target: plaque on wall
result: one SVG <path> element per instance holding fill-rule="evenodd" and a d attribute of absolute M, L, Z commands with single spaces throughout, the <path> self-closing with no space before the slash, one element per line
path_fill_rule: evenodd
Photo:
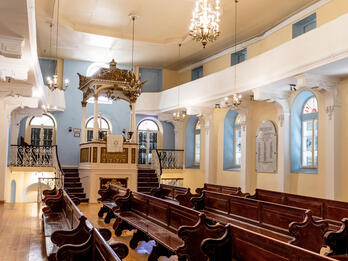
<path fill-rule="evenodd" d="M 256 172 L 275 173 L 277 169 L 277 135 L 275 127 L 272 121 L 263 121 L 259 126 L 257 130 L 256 143 Z"/>
<path fill-rule="evenodd" d="M 127 183 L 128 179 L 126 178 L 100 178 L 100 189 L 105 189 L 107 188 L 109 184 L 111 184 L 127 188 Z"/>

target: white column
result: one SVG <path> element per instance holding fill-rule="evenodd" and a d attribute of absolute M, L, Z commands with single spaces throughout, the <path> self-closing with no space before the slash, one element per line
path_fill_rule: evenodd
<path fill-rule="evenodd" d="M 99 132 L 98 117 L 98 96 L 97 93 L 94 97 L 94 120 L 93 137 L 93 141 L 98 141 Z"/>
<path fill-rule="evenodd" d="M 0 201 L 5 201 L 6 193 L 6 177 L 7 173 L 8 153 L 9 129 L 10 125 L 10 113 L 7 108 L 6 104 L 4 101 L 0 101 L 0 112 L 1 110 L 0 117 L 1 126 L 0 131 L 0 156 L 1 154 L 0 161 Z"/>
<path fill-rule="evenodd" d="M 288 97 L 283 99 L 277 99 L 276 103 L 278 106 L 278 191 L 283 192 L 290 192 L 290 118 L 289 101 Z"/>
<path fill-rule="evenodd" d="M 339 133 L 340 129 L 340 114 L 339 95 L 339 91 L 338 87 L 332 87 L 327 90 L 325 97 L 325 103 L 326 117 L 325 121 L 326 129 L 326 136 L 325 134 L 326 144 L 325 150 L 326 154 L 325 156 L 326 176 L 326 197 L 329 199 L 337 199 L 340 192 L 340 139 Z M 319 132 L 319 136 L 321 135 Z M 319 161 L 319 165 L 321 164 Z"/>
<path fill-rule="evenodd" d="M 85 128 L 86 122 L 86 108 L 87 102 L 81 102 L 82 107 L 81 122 L 81 130 L 80 143 L 82 143 L 86 142 L 86 132 Z"/>
<path fill-rule="evenodd" d="M 175 139 L 175 149 L 178 150 L 184 149 L 184 139 L 183 141 L 184 135 L 184 121 L 172 121 L 170 122 L 174 125 Z"/>
<path fill-rule="evenodd" d="M 250 125 L 248 117 L 248 109 L 242 111 L 240 111 L 241 123 L 241 131 L 242 141 L 241 154 L 242 152 L 241 158 L 240 179 L 240 186 L 243 192 L 248 192 L 254 193 L 251 191 L 251 176 L 250 165 L 251 167 L 250 160 L 250 137 L 251 139 L 250 130 Z"/>
<path fill-rule="evenodd" d="M 19 124 L 20 118 L 18 116 L 17 112 L 13 111 L 11 114 L 11 133 L 10 144 L 13 145 L 17 145 L 18 141 L 19 129 Z"/>
<path fill-rule="evenodd" d="M 215 160 L 216 153 L 214 153 L 215 148 L 214 147 L 214 123 L 213 110 L 203 114 L 203 130 L 201 130 L 201 140 L 204 139 L 204 145 L 201 149 L 201 153 L 203 152 L 204 156 L 203 160 L 204 160 L 203 164 L 205 176 L 205 183 L 213 183 L 213 185 L 216 181 L 216 167 L 215 169 L 216 158 Z"/>
<path fill-rule="evenodd" d="M 133 132 L 133 135 L 131 140 L 134 141 L 136 140 L 136 114 L 135 107 L 136 109 L 136 104 L 137 103 L 133 102 L 130 104 L 131 114 L 131 132 Z"/>

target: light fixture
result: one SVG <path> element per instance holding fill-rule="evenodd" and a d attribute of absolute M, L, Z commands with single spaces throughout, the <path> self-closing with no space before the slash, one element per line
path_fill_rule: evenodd
<path fill-rule="evenodd" d="M 186 115 L 186 111 L 176 111 L 178 112 L 174 112 L 172 116 L 173 116 L 173 120 L 176 121 L 183 121 L 185 119 Z"/>
<path fill-rule="evenodd" d="M 195 40 L 201 42 L 204 49 L 208 42 L 212 42 L 216 40 L 220 33 L 219 27 L 220 17 L 220 0 L 196 0 L 195 8 L 192 14 L 191 24 L 189 30 L 190 30 L 189 35 Z"/>
<path fill-rule="evenodd" d="M 64 85 L 61 86 L 61 88 L 59 87 L 57 71 L 58 59 L 58 45 L 59 27 L 59 15 L 60 1 L 58 0 L 57 3 L 57 14 L 56 33 L 56 52 L 55 56 L 56 60 L 56 71 L 53 77 L 48 76 L 47 79 L 48 86 L 51 91 L 53 91 L 56 89 L 60 89 L 64 91 L 68 88 L 69 84 L 69 80 L 65 78 Z M 51 33 L 50 34 L 50 50 L 51 48 Z M 52 31 L 52 24 L 50 24 L 51 31 Z"/>
<path fill-rule="evenodd" d="M 237 109 L 240 104 L 241 106 L 242 100 L 242 95 L 240 94 L 233 94 L 231 98 L 229 97 L 225 97 L 223 101 L 220 105 L 221 105 L 222 108 L 228 108 Z"/>
<path fill-rule="evenodd" d="M 236 93 L 232 95 L 231 100 L 229 97 L 225 97 L 224 101 L 222 102 L 222 106 L 220 107 L 225 107 L 236 109 L 242 102 L 242 95 Z M 235 0 L 235 29 L 234 44 L 234 48 L 235 54 L 237 51 L 237 8 L 238 0 Z M 237 88 L 237 64 L 234 65 L 235 72 L 234 83 L 234 87 Z"/>

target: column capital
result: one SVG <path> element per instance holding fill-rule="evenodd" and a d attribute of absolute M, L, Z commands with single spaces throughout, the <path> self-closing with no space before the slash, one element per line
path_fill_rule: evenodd
<path fill-rule="evenodd" d="M 81 105 L 82 107 L 86 107 L 87 103 L 87 101 L 81 101 Z"/>

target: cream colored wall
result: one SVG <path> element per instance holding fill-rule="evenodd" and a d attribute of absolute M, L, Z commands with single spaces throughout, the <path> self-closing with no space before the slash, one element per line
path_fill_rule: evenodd
<path fill-rule="evenodd" d="M 37 194 L 35 191 L 35 189 L 37 193 L 37 186 L 33 186 L 27 192 L 25 196 L 25 201 L 23 201 L 24 197 L 23 198 L 24 192 L 30 185 L 38 183 L 38 177 L 54 177 L 54 173 L 51 168 L 41 169 L 26 171 L 22 168 L 24 170 L 8 168 L 7 172 L 6 183 L 6 202 L 10 202 L 11 194 L 11 183 L 13 179 L 16 183 L 16 202 L 32 202 L 36 200 Z"/>
<path fill-rule="evenodd" d="M 251 194 L 256 188 L 272 190 L 277 190 L 278 186 L 278 173 L 256 173 L 256 139 L 257 129 L 261 122 L 268 120 L 272 121 L 275 127 L 278 132 L 277 117 L 278 114 L 276 104 L 262 101 L 255 101 L 250 104 L 250 114 L 247 116 L 250 117 L 250 133 L 249 137 L 251 137 L 250 147 L 249 164 L 251 164 L 250 171 L 251 179 Z"/>
<path fill-rule="evenodd" d="M 271 34 L 264 39 L 261 40 L 248 46 L 247 47 L 247 59 L 250 59 L 254 57 L 270 50 L 292 39 L 292 24 L 290 24 Z M 328 3 L 322 6 L 312 13 L 316 12 L 317 16 L 317 27 L 327 23 L 344 14 L 348 12 L 348 7 L 347 0 L 333 0 Z M 231 53 L 222 56 L 203 64 L 203 75 L 206 76 L 213 73 L 220 71 L 229 67 L 230 65 L 230 57 Z M 178 73 L 178 85 L 180 85 L 191 81 L 191 68 L 182 72 Z M 311 14 L 311 13 L 303 17 L 297 20 L 300 20 Z"/>
<path fill-rule="evenodd" d="M 317 197 L 326 197 L 326 186 L 325 155 L 326 149 L 325 151 L 326 124 L 325 99 L 324 95 L 318 92 L 311 90 L 317 96 L 319 112 L 318 117 L 318 174 L 298 173 L 290 173 L 290 192 L 292 193 Z M 291 98 L 291 104 L 296 96 L 300 91 L 292 93 Z"/>
<path fill-rule="evenodd" d="M 348 78 L 340 82 L 340 97 L 341 95 L 340 104 L 341 104 L 340 111 L 341 113 L 340 122 L 340 172 L 341 170 L 340 177 L 340 186 L 341 184 L 339 199 L 341 200 L 348 201 L 348 191 L 347 187 L 348 181 L 348 162 L 347 158 L 348 152 Z"/>
<path fill-rule="evenodd" d="M 213 73 L 220 71 L 229 67 L 231 63 L 230 53 L 225 55 L 218 58 L 208 62 L 203 65 L 203 75 L 206 76 Z"/>
<path fill-rule="evenodd" d="M 173 70 L 163 69 L 162 72 L 162 89 L 165 90 L 172 88 L 178 85 L 178 72 Z"/>

